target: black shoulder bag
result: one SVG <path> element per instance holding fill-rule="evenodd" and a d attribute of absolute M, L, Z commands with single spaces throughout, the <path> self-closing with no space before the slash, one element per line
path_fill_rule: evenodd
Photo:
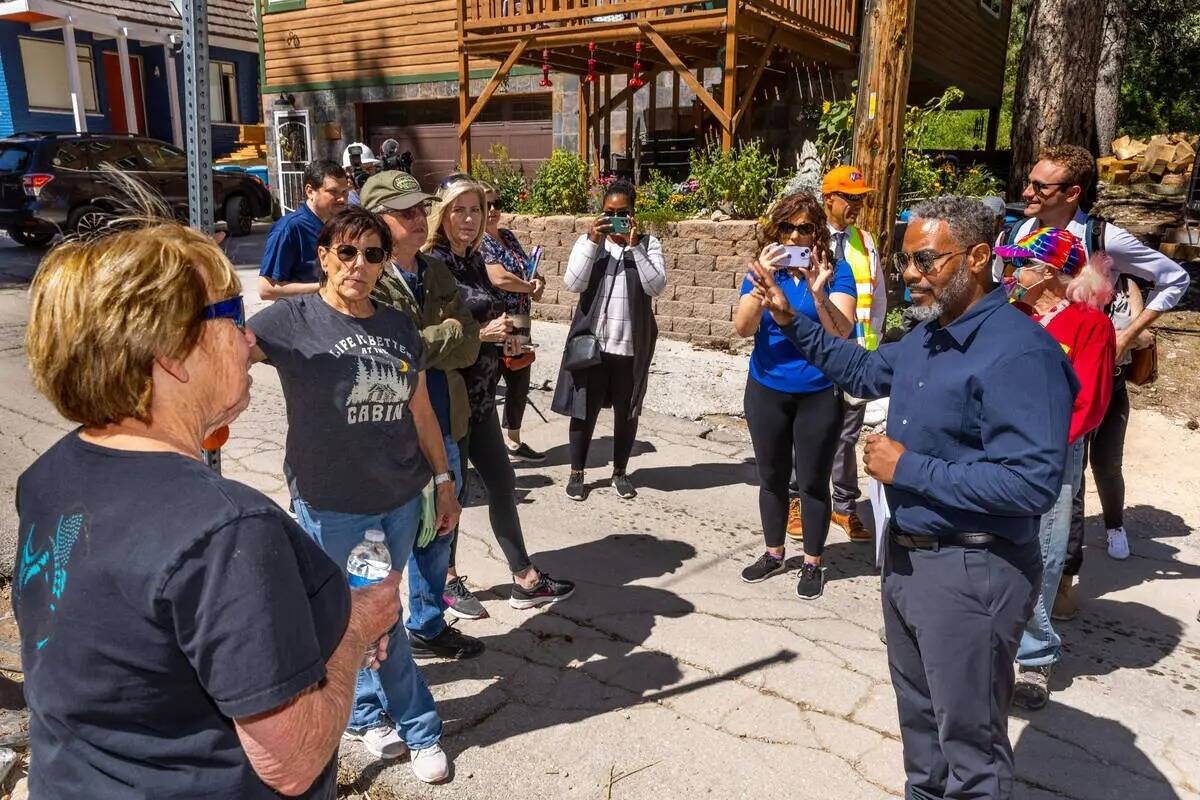
<path fill-rule="evenodd" d="M 563 367 L 572 372 L 585 370 L 601 363 L 601 343 L 595 332 L 600 316 L 601 307 L 606 313 L 616 280 L 624 276 L 619 272 L 609 287 L 603 306 L 598 301 L 599 297 L 594 298 L 588 317 L 588 326 L 567 341 L 564 352 Z M 607 250 L 601 242 L 601 252 L 607 257 Z M 607 258 L 604 262 L 606 269 L 602 281 L 607 278 Z M 595 260 L 591 269 L 596 269 L 598 265 Z"/>

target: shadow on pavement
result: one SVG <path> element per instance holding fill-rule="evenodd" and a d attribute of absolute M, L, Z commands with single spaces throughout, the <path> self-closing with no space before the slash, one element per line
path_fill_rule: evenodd
<path fill-rule="evenodd" d="M 1054 701 L 1035 713 L 1014 708 L 1013 715 L 1030 722 L 1014 745 L 1015 770 L 1017 778 L 1052 794 L 1070 800 L 1180 800 L 1167 779 L 1136 745 L 1136 734 L 1120 723 L 1091 715 Z"/>
<path fill-rule="evenodd" d="M 687 465 L 639 468 L 630 475 L 636 486 L 667 492 L 682 490 L 700 490 L 740 485 L 758 486 L 758 482 L 755 464 L 752 459 L 745 459 L 740 463 L 718 462 Z"/>
<path fill-rule="evenodd" d="M 447 728 L 446 745 L 456 751 L 485 746 L 533 731 L 568 724 L 616 710 L 681 694 L 740 676 L 795 655 L 787 651 L 718 676 L 707 676 L 679 685 L 683 673 L 674 658 L 662 652 L 639 649 L 650 636 L 658 618 L 680 618 L 694 611 L 693 605 L 670 591 L 634 583 L 674 572 L 697 555 L 694 547 L 688 543 L 638 534 L 612 534 L 603 539 L 537 555 L 540 568 L 578 580 L 577 595 L 552 609 L 531 615 L 521 626 L 503 635 L 485 638 L 489 651 L 473 661 L 428 663 L 421 668 L 430 685 L 466 680 L 491 680 L 480 692 L 438 703 Z M 506 596 L 508 585 L 479 594 Z"/>

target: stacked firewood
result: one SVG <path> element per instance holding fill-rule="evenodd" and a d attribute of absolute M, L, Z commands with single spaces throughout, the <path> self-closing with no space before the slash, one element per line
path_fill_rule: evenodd
<path fill-rule="evenodd" d="M 1150 191 L 1155 194 L 1182 194 L 1190 177 L 1196 157 L 1200 136 L 1182 133 L 1155 135 L 1147 141 L 1124 136 L 1112 142 L 1113 155 L 1098 159 L 1100 180 L 1116 185 L 1154 184 L 1164 188 Z"/>

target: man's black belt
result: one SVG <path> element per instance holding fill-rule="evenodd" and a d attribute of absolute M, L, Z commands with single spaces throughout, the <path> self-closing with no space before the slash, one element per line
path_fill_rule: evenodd
<path fill-rule="evenodd" d="M 993 534 L 981 532 L 966 532 L 949 534 L 938 536 L 906 534 L 895 526 L 889 526 L 890 538 L 903 548 L 913 550 L 938 550 L 943 547 L 955 546 L 960 547 L 986 547 L 992 545 L 1000 538 Z"/>

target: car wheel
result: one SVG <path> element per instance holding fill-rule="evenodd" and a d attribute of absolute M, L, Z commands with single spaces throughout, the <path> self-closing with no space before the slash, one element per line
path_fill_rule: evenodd
<path fill-rule="evenodd" d="M 95 234 L 106 228 L 113 218 L 111 214 L 94 205 L 85 205 L 72 212 L 68 222 L 68 230 L 78 236 L 84 237 Z"/>
<path fill-rule="evenodd" d="M 253 219 L 249 205 L 245 197 L 238 195 L 229 197 L 226 201 L 224 218 L 227 224 L 230 235 L 236 237 L 242 237 L 250 234 L 252 230 Z"/>
<path fill-rule="evenodd" d="M 49 243 L 53 238 L 55 234 L 54 230 L 47 230 L 39 228 L 22 228 L 10 230 L 10 236 L 19 244 L 26 247 L 42 247 Z"/>

